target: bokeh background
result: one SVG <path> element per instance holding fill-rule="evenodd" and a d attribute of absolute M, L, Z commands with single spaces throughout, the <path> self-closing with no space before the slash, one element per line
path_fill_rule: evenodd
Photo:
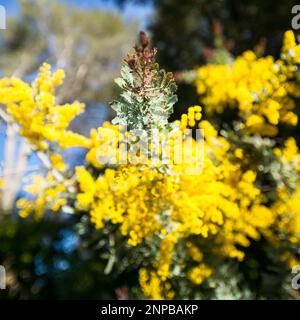
<path fill-rule="evenodd" d="M 213 61 L 224 62 L 232 56 L 236 56 L 250 48 L 260 55 L 271 54 L 275 57 L 279 56 L 284 31 L 290 29 L 292 15 L 291 10 L 296 1 L 249 0 L 245 1 L 231 0 L 142 0 L 138 1 L 124 0 L 107 1 L 103 0 L 80 1 L 74 0 L 8 0 L 0 2 L 6 8 L 8 17 L 7 30 L 0 30 L 0 76 L 15 76 L 29 81 L 33 80 L 40 65 L 45 61 L 55 68 L 63 68 L 66 73 L 66 80 L 58 93 L 58 102 L 65 103 L 78 99 L 86 104 L 86 112 L 72 123 L 72 130 L 87 135 L 90 128 L 99 126 L 103 121 L 112 119 L 114 115 L 108 106 L 117 93 L 113 79 L 118 75 L 122 61 L 136 40 L 139 30 L 146 30 L 151 37 L 153 45 L 159 49 L 158 58 L 160 65 L 168 71 L 174 72 L 179 87 L 178 91 L 179 101 L 176 105 L 173 118 L 177 118 L 187 107 L 199 103 L 195 87 L 187 81 L 182 81 L 194 67 Z M 0 124 L 0 176 L 4 170 L 10 173 L 12 183 L 2 199 L 0 215 L 0 263 L 6 266 L 10 290 L 0 291 L 0 297 L 8 299 L 21 298 L 106 298 L 126 296 L 126 290 L 122 288 L 122 279 L 115 279 L 115 283 L 106 283 L 106 278 L 99 273 L 101 266 L 96 252 L 81 245 L 72 226 L 72 217 L 53 218 L 38 222 L 30 219 L 19 219 L 15 207 L 16 200 L 22 196 L 22 188 L 33 174 L 43 170 L 40 162 L 34 154 L 26 161 L 20 156 L 22 151 L 22 139 L 15 135 L 9 135 L 7 123 L 1 119 Z M 85 156 L 80 149 L 74 149 L 65 155 L 70 165 L 79 164 Z"/>

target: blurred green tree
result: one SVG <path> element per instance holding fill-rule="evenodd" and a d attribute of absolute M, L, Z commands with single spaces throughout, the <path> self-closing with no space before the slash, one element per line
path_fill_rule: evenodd
<path fill-rule="evenodd" d="M 126 23 L 121 14 L 105 12 L 89 8 L 85 9 L 48 0 L 20 0 L 20 14 L 9 19 L 7 31 L 0 33 L 0 75 L 5 76 L 14 76 L 31 80 L 41 64 L 46 61 L 56 68 L 63 68 L 67 76 L 57 95 L 57 103 L 64 103 L 77 99 L 87 104 L 87 106 L 96 104 L 99 110 L 99 104 L 108 104 L 114 95 L 115 87 L 113 80 L 119 71 L 123 58 L 130 48 L 136 35 L 136 23 Z M 6 123 L 6 139 L 4 147 L 4 159 L 3 168 L 4 188 L 2 200 L 0 206 L 5 211 L 9 212 L 13 207 L 26 166 L 26 160 L 31 152 L 23 141 L 20 147 L 16 147 L 18 142 L 16 131 L 3 107 L 0 106 L 0 119 Z M 95 108 L 87 108 L 86 118 L 81 118 L 80 123 L 74 123 L 73 130 L 88 133 L 88 120 L 92 118 L 100 124 L 101 120 L 99 111 L 94 115 Z M 105 113 L 104 107 L 101 113 Z"/>

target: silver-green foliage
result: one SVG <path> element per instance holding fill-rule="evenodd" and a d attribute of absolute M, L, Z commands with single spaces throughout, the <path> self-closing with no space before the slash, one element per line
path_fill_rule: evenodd
<path fill-rule="evenodd" d="M 112 123 L 127 126 L 128 129 L 139 129 L 148 130 L 151 128 L 162 128 L 167 125 L 169 116 L 173 113 L 173 106 L 177 101 L 177 97 L 175 94 L 177 87 L 173 78 L 172 74 L 159 69 L 159 65 L 155 61 L 156 49 L 149 49 L 149 41 L 145 34 L 141 32 L 141 46 L 136 46 L 133 54 L 129 54 L 121 71 L 121 77 L 116 79 L 115 81 L 121 89 L 120 96 L 110 105 L 117 112 L 117 116 Z"/>

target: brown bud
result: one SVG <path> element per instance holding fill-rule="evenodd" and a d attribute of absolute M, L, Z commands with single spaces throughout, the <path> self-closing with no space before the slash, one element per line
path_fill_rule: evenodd
<path fill-rule="evenodd" d="M 143 48 L 144 48 L 148 47 L 149 43 L 150 42 L 148 37 L 145 32 L 141 31 L 140 34 L 140 41 Z"/>
<path fill-rule="evenodd" d="M 124 60 L 131 69 L 134 69 L 136 65 L 136 61 L 134 56 L 130 54 L 128 54 L 127 59 Z"/>

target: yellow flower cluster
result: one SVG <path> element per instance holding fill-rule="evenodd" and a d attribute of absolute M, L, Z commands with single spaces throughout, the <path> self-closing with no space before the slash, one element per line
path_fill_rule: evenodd
<path fill-rule="evenodd" d="M 300 167 L 300 153 L 294 138 L 290 137 L 285 141 L 283 150 L 276 148 L 274 151 L 276 155 L 280 158 L 286 169 L 295 176 L 295 183 L 294 190 L 290 190 L 283 185 L 278 187 L 277 192 L 277 200 L 272 206 L 272 210 L 277 216 L 275 228 L 277 236 L 274 241 L 280 241 L 280 237 L 278 237 L 278 232 L 285 235 L 291 244 L 298 246 L 300 245 L 300 181 L 299 177 Z M 287 260 L 291 267 L 297 264 L 295 261 L 295 256 L 286 251 Z"/>
<path fill-rule="evenodd" d="M 171 285 L 169 282 L 161 282 L 160 278 L 157 275 L 155 271 L 150 271 L 144 268 L 142 268 L 139 272 L 139 279 L 140 285 L 143 291 L 144 296 L 149 299 L 159 300 L 164 299 L 173 299 L 175 295 L 174 289 L 173 291 Z"/>
<path fill-rule="evenodd" d="M 104 174 L 100 176 L 95 180 L 89 172 L 83 167 L 76 167 L 76 173 L 81 192 L 77 194 L 78 206 L 79 208 L 90 212 L 92 222 L 99 228 L 104 227 L 105 221 L 110 221 L 115 224 L 120 224 L 120 230 L 122 235 L 130 237 L 128 243 L 134 246 L 138 244 L 146 237 L 152 235 L 157 231 L 162 229 L 163 225 L 160 214 L 170 209 L 171 202 L 171 198 L 176 191 L 176 185 L 172 180 L 171 176 L 166 177 L 155 170 L 144 167 L 129 166 L 117 170 L 107 169 Z"/>
<path fill-rule="evenodd" d="M 92 129 L 90 133 L 90 146 L 88 152 L 86 156 L 86 160 L 90 163 L 96 168 L 100 169 L 104 167 L 107 163 L 114 164 L 119 160 L 121 156 L 121 152 L 120 148 L 116 148 L 118 144 L 124 137 L 119 126 L 113 125 L 109 122 L 105 122 L 102 126 L 96 129 Z"/>
<path fill-rule="evenodd" d="M 41 218 L 45 214 L 45 210 L 50 209 L 51 211 L 58 212 L 63 206 L 67 204 L 67 190 L 66 185 L 62 183 L 58 183 L 56 179 L 51 172 L 46 177 L 40 176 L 35 176 L 33 179 L 33 183 L 24 189 L 33 197 L 33 200 L 22 198 L 17 201 L 17 206 L 20 210 L 19 214 L 22 217 L 27 217 L 29 214 L 34 213 L 36 218 Z"/>
<path fill-rule="evenodd" d="M 205 131 L 204 168 L 200 175 L 190 175 L 185 173 L 187 163 L 177 164 L 169 174 L 162 174 L 158 170 L 147 165 L 126 165 L 120 166 L 116 169 L 106 169 L 104 174 L 95 179 L 84 167 L 77 168 L 76 173 L 80 191 L 77 195 L 77 205 L 79 209 L 90 212 L 91 220 L 99 228 L 103 228 L 109 222 L 120 225 L 120 233 L 128 238 L 128 244 L 135 246 L 140 244 L 147 238 L 160 239 L 160 250 L 156 260 L 153 264 L 156 270 L 149 283 L 157 287 L 172 277 L 171 266 L 173 257 L 176 253 L 176 244 L 196 235 L 196 244 L 191 240 L 187 252 L 191 253 L 191 245 L 194 249 L 194 258 L 198 265 L 190 269 L 183 265 L 183 272 L 187 272 L 187 277 L 197 285 L 212 274 L 212 268 L 203 262 L 202 254 L 195 251 L 200 249 L 196 246 L 199 239 L 212 243 L 216 255 L 242 260 L 245 252 L 236 246 L 247 247 L 250 243 L 249 239 L 259 240 L 260 236 L 273 222 L 273 213 L 260 203 L 263 201 L 260 191 L 254 184 L 256 176 L 253 171 L 243 172 L 239 165 L 231 161 L 230 144 L 223 138 L 218 136 L 217 132 L 208 121 L 200 121 L 197 126 Z M 198 106 L 189 109 L 188 115 L 182 117 L 179 127 L 184 130 L 187 124 L 186 119 L 190 120 L 188 126 L 193 127 L 202 117 L 198 115 L 201 110 Z M 91 150 L 87 157 L 93 164 L 95 151 Z M 141 286 L 146 288 L 145 276 L 142 276 Z M 147 288 L 145 294 L 150 296 Z M 100 167 L 97 161 L 95 167 Z M 155 292 L 152 297 L 157 297 Z"/>
<path fill-rule="evenodd" d="M 294 33 L 291 29 L 285 33 L 285 35 L 283 40 L 282 57 L 283 59 L 287 60 L 293 64 L 300 64 L 300 46 L 299 44 L 297 45 Z M 290 68 L 291 73 L 293 73 L 294 69 Z"/>
<path fill-rule="evenodd" d="M 300 61 L 300 45 L 296 45 L 293 32 L 289 31 L 285 34 L 281 60 L 274 61 L 272 56 L 257 58 L 253 51 L 248 51 L 236 58 L 231 65 L 216 65 L 210 64 L 197 69 L 198 78 L 196 84 L 198 92 L 201 96 L 201 100 L 208 114 L 217 113 L 223 113 L 226 108 L 234 108 L 238 110 L 238 114 L 242 121 L 239 128 L 244 130 L 249 134 L 256 134 L 264 136 L 275 136 L 278 132 L 278 124 L 283 123 L 295 126 L 298 120 L 295 111 L 295 103 L 293 97 L 300 97 L 300 90 L 298 85 L 299 75 L 298 68 L 294 65 Z"/>
<path fill-rule="evenodd" d="M 183 130 L 187 128 L 188 126 L 190 127 L 194 127 L 196 124 L 196 122 L 201 120 L 202 116 L 201 112 L 202 110 L 203 109 L 199 106 L 193 106 L 195 107 L 190 107 L 188 110 L 188 114 L 182 114 L 181 119 L 181 129 Z"/>
<path fill-rule="evenodd" d="M 274 152 L 281 160 L 285 166 L 289 166 L 296 169 L 296 171 L 300 171 L 300 156 L 296 141 L 293 137 L 289 137 L 284 143 L 284 147 L 283 149 L 277 148 L 274 149 Z"/>
<path fill-rule="evenodd" d="M 213 272 L 213 269 L 208 266 L 204 264 L 199 264 L 201 265 L 192 268 L 189 272 L 188 276 L 191 281 L 196 284 L 199 285 L 207 278 L 211 276 Z"/>
<path fill-rule="evenodd" d="M 46 150 L 51 147 L 51 143 L 57 143 L 60 147 L 65 148 L 75 146 L 84 146 L 86 147 L 90 144 L 88 139 L 67 129 L 73 119 L 84 110 L 84 105 L 78 102 L 70 104 L 60 105 L 56 104 L 55 97 L 55 88 L 62 84 L 64 76 L 64 72 L 59 70 L 51 74 L 49 65 L 45 64 L 40 68 L 40 73 L 32 86 L 16 78 L 5 78 L 0 80 L 0 104 L 6 105 L 6 110 L 12 118 L 20 127 L 19 133 L 27 139 L 38 150 Z"/>
<path fill-rule="evenodd" d="M 286 190 L 282 188 L 278 189 L 279 200 L 274 204 L 273 209 L 277 214 L 279 218 L 277 222 L 278 224 L 278 230 L 282 232 L 289 237 L 289 241 L 293 244 L 300 245 L 300 184 L 292 194 L 291 194 Z"/>

